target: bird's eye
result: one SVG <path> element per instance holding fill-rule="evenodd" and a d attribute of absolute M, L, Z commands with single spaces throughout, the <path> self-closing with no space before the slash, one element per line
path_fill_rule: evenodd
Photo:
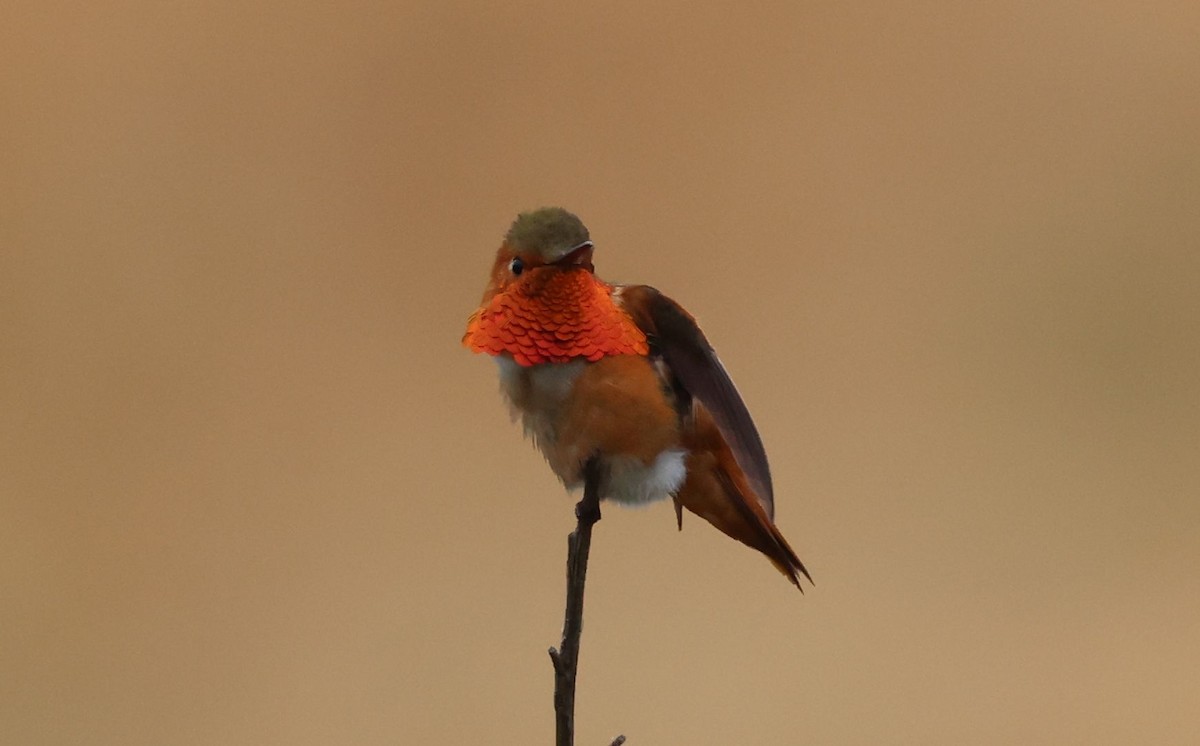
<path fill-rule="evenodd" d="M 524 263 L 521 258 L 515 257 L 510 261 L 509 266 L 510 272 L 515 276 L 519 276 L 525 268 Z"/>

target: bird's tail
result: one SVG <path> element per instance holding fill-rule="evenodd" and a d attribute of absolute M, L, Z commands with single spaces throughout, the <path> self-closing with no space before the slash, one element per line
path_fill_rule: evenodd
<path fill-rule="evenodd" d="M 675 497 L 677 512 L 681 506 L 703 518 L 727 535 L 762 553 L 794 584 L 803 591 L 799 579 L 802 574 L 812 584 L 812 579 L 804 565 L 768 515 L 760 502 L 756 497 L 728 447 L 722 442 L 715 445 L 709 440 L 709 449 L 689 451 L 687 479 Z"/>

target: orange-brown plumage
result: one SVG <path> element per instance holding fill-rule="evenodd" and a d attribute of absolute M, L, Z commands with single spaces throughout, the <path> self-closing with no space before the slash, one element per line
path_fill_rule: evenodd
<path fill-rule="evenodd" d="M 799 574 L 809 574 L 774 524 L 772 484 L 762 443 L 741 399 L 693 318 L 671 300 L 647 286 L 612 286 L 595 277 L 591 262 L 592 244 L 581 221 L 558 207 L 520 215 L 500 248 L 479 309 L 470 318 L 462 343 L 474 351 L 490 353 L 500 362 L 502 390 L 552 468 L 568 487 L 580 486 L 587 461 L 598 460 L 601 498 L 634 504 L 671 496 L 682 527 L 681 507 L 699 515 L 726 534 L 761 552 L 799 588 Z"/>
<path fill-rule="evenodd" d="M 649 465 L 664 450 L 681 447 L 681 436 L 676 412 L 663 393 L 658 375 L 647 357 L 634 355 L 609 355 L 584 368 L 576 380 L 564 408 L 556 448 L 568 449 L 582 461 L 590 453 L 601 453 L 631 457 Z"/>

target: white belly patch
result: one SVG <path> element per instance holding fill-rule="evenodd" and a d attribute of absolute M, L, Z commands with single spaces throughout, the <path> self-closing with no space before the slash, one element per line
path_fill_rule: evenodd
<path fill-rule="evenodd" d="M 623 456 L 607 459 L 604 464 L 607 478 L 602 487 L 602 497 L 626 504 L 644 504 L 671 496 L 681 487 L 686 476 L 685 451 L 681 449 L 672 449 L 661 452 L 649 466 L 636 458 Z"/>

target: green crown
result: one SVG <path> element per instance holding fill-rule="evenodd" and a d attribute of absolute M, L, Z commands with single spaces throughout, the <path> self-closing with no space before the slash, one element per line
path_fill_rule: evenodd
<path fill-rule="evenodd" d="M 505 236 L 505 241 L 516 253 L 537 254 L 546 262 L 557 261 L 570 250 L 589 240 L 589 232 L 577 216 L 560 207 L 544 207 L 533 211 L 520 213 Z"/>

